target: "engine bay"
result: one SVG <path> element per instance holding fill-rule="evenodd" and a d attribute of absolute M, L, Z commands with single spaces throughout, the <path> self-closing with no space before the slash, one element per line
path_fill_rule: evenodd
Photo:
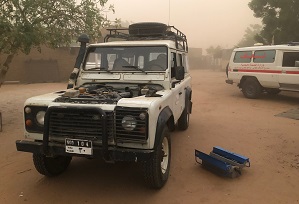
<path fill-rule="evenodd" d="M 116 104 L 120 99 L 125 98 L 132 98 L 140 96 L 145 95 L 145 97 L 160 97 L 161 95 L 155 93 L 158 91 L 163 90 L 163 86 L 156 84 L 101 84 L 89 83 L 81 86 L 66 90 L 62 95 L 54 100 L 54 102 L 67 103 L 91 104 Z"/>

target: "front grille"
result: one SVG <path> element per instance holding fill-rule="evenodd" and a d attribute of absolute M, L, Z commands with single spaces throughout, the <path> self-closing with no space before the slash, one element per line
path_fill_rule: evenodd
<path fill-rule="evenodd" d="M 135 108 L 121 107 L 117 107 L 116 110 L 115 124 L 116 128 L 116 138 L 117 142 L 131 142 L 146 143 L 146 142 L 148 138 L 148 113 L 146 108 Z M 136 127 L 134 130 L 130 131 L 124 129 L 122 125 L 122 121 L 125 116 L 131 116 L 135 118 L 137 123 L 136 122 Z M 141 113 L 144 113 L 146 117 L 143 119 L 139 118 Z"/>
<path fill-rule="evenodd" d="M 69 108 L 65 109 L 51 110 L 49 117 L 49 134 L 50 138 L 58 140 L 62 142 L 66 138 L 83 139 L 95 141 L 101 141 L 103 133 L 103 119 L 100 113 L 95 111 L 91 109 L 70 109 Z M 113 112 L 106 112 L 106 129 L 108 136 L 108 140 L 113 139 L 114 127 L 114 116 Z"/>

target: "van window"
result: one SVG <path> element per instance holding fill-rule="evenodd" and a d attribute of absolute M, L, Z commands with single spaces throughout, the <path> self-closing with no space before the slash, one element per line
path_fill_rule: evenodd
<path fill-rule="evenodd" d="M 256 63 L 273 63 L 275 60 L 276 51 L 274 50 L 263 50 L 261 51 L 255 51 L 253 57 L 253 62 Z"/>
<path fill-rule="evenodd" d="M 252 55 L 251 51 L 239 51 L 235 53 L 234 60 L 235 63 L 250 63 L 251 61 Z"/>
<path fill-rule="evenodd" d="M 299 52 L 284 52 L 283 57 L 283 61 L 282 66 L 285 67 L 295 67 L 295 61 L 299 61 Z"/>

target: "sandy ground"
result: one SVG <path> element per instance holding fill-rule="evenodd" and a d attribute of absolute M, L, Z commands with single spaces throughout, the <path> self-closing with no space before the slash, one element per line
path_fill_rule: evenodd
<path fill-rule="evenodd" d="M 282 93 L 275 97 L 264 95 L 260 100 L 251 100 L 244 98 L 238 87 L 225 84 L 225 74 L 221 72 L 205 71 L 192 71 L 193 77 L 193 110 L 189 129 L 184 132 L 176 131 L 172 133 L 172 154 L 171 175 L 165 187 L 159 191 L 149 189 L 144 185 L 142 176 L 137 164 L 125 163 L 107 164 L 100 160 L 74 159 L 66 172 L 55 178 L 45 178 L 36 171 L 32 162 L 32 154 L 15 151 L 15 140 L 23 138 L 23 125 L 22 112 L 24 100 L 31 96 L 66 88 L 66 84 L 39 84 L 17 85 L 5 85 L 0 88 L 0 109 L 3 115 L 3 130 L 0 134 L 0 203 L 163 203 L 258 203 L 299 203 L 299 121 L 281 117 L 276 117 L 275 115 L 291 109 L 298 108 L 299 93 Z M 241 177 L 235 179 L 223 178 L 203 169 L 194 159 L 194 148 L 209 153 L 213 146 L 220 146 L 231 151 L 250 157 L 251 167 L 244 169 Z"/>

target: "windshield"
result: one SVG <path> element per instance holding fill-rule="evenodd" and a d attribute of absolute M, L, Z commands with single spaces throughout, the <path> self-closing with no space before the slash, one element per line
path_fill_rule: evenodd
<path fill-rule="evenodd" d="M 86 57 L 84 63 L 84 70 L 117 71 L 143 71 L 141 72 L 150 71 L 166 71 L 168 63 L 167 51 L 167 47 L 163 46 L 150 46 L 144 47 L 91 47 L 88 49 Z"/>

